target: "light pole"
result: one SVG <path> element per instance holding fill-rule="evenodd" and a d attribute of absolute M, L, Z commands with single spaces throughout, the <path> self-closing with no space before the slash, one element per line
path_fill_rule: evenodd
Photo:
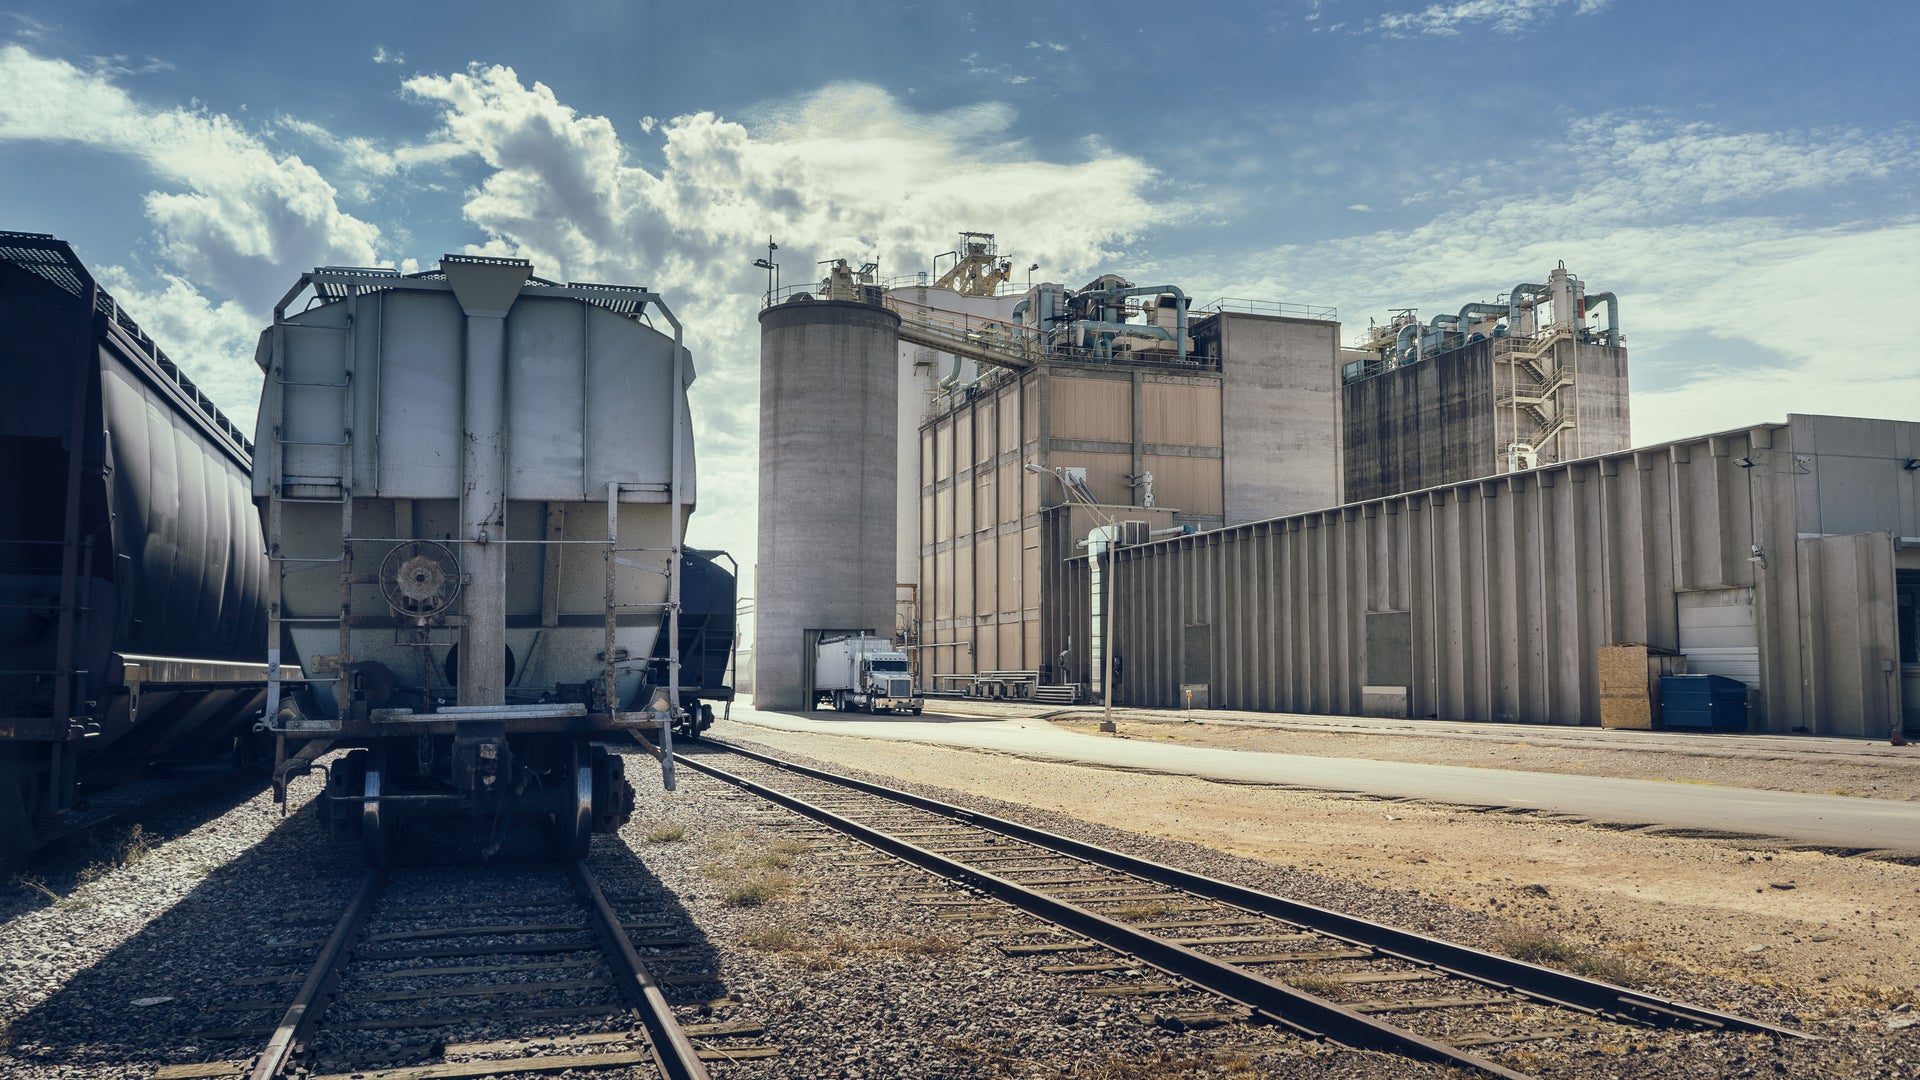
<path fill-rule="evenodd" d="M 768 271 L 768 286 L 766 296 L 765 306 L 771 306 L 777 288 L 778 272 L 778 264 L 772 261 L 772 255 L 777 249 L 777 245 L 770 234 L 767 246 L 768 253 L 766 257 L 754 260 L 753 267 L 764 269 Z"/>
<path fill-rule="evenodd" d="M 1083 493 L 1080 500 L 1100 521 L 1106 533 L 1107 571 L 1104 584 L 1106 594 L 1103 605 L 1103 714 L 1102 731 L 1112 731 L 1113 677 L 1116 650 L 1115 633 L 1117 626 L 1117 550 L 1120 538 L 1120 529 L 1114 519 Z M 1071 505 L 1074 494 L 1058 466 L 1050 470 L 1030 461 L 1023 466 L 1026 471 L 1053 476 L 1061 483 L 1064 503 Z M 1097 560 L 1100 556 L 1090 549 L 1089 558 Z"/>

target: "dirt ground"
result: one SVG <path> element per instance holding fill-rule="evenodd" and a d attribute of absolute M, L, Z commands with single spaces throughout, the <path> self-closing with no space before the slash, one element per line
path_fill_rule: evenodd
<path fill-rule="evenodd" d="M 742 726 L 739 737 L 894 777 L 1032 805 L 1137 833 L 1188 841 L 1245 857 L 1383 888 L 1411 892 L 1628 958 L 1681 983 L 1732 982 L 1790 990 L 1809 1026 L 1855 1022 L 1865 1010 L 1908 1008 L 1886 1022 L 1899 1028 L 1920 1009 L 1920 861 L 1857 857 L 1734 838 L 1706 838 L 1653 829 L 1622 829 L 1557 817 L 1101 769 L 900 742 L 792 733 Z M 1124 718 L 1115 734 L 1099 734 L 1096 716 L 1082 713 L 1055 722 L 1097 738 L 1175 739 L 1190 744 L 1337 757 L 1374 758 L 1904 799 L 1920 799 L 1920 757 L 1645 751 L 1557 745 L 1534 729 L 1489 739 L 1278 730 L 1262 726 Z"/>

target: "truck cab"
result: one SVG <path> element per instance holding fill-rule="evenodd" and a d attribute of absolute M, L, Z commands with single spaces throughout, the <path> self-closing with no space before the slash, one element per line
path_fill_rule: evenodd
<path fill-rule="evenodd" d="M 817 652 L 814 692 L 814 707 L 829 705 L 837 711 L 893 712 L 920 715 L 925 701 L 916 693 L 908 655 L 884 639 L 861 636 L 822 641 Z"/>

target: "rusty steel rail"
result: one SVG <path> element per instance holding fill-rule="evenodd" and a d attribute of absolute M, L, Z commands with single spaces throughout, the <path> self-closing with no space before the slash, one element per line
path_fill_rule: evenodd
<path fill-rule="evenodd" d="M 1248 1007 L 1267 1020 L 1310 1038 L 1327 1038 L 1350 1047 L 1381 1052 L 1466 1069 L 1505 1080 L 1528 1080 L 1527 1076 L 1473 1054 L 1348 1009 L 1317 996 L 1146 933 L 1079 906 L 1049 897 L 1005 878 L 969 866 L 715 766 L 682 757 L 682 764 L 793 810 L 938 875 L 968 884 L 1012 905 Z M 793 768 L 815 778 L 843 784 L 849 781 L 727 746 L 729 750 L 783 768 Z"/>
<path fill-rule="evenodd" d="M 709 1073 L 687 1035 L 683 1032 L 661 988 L 648 972 L 629 939 L 619 917 L 590 871 L 581 863 L 574 863 L 569 870 L 576 888 L 591 907 L 593 924 L 611 964 L 615 967 L 616 983 L 637 1011 L 649 1037 L 655 1064 L 667 1080 L 708 1080 Z"/>
<path fill-rule="evenodd" d="M 369 872 L 325 943 L 295 997 L 262 1053 L 256 1058 L 250 1076 L 251 1080 L 275 1080 L 289 1064 L 297 1047 L 306 1041 L 324 1009 L 324 1001 L 337 984 L 353 944 L 358 938 L 386 879 L 385 871 L 375 870 Z"/>
<path fill-rule="evenodd" d="M 893 801 L 1175 889 L 1279 919 L 1394 958 L 1511 992 L 1542 1004 L 1654 1026 L 1677 1026 L 1745 1032 L 1800 1039 L 1816 1039 L 1816 1035 L 1633 990 L 1374 922 L 1199 875 L 989 815 L 887 787 L 804 766 L 709 738 L 705 744 L 800 775 Z M 954 865 L 957 876 L 1000 895 L 1002 888 L 1027 891 L 996 876 Z M 795 799 L 809 816 L 838 816 Z M 684 758 L 687 765 L 733 781 L 721 771 Z M 886 850 L 915 847 L 891 839 L 876 844 Z M 1359 1014 L 1349 1014 L 1373 1027 L 1391 1027 Z M 1042 897 L 1043 903 L 1079 911 L 1077 907 Z M 1115 945 L 1151 960 L 1152 956 L 1127 945 Z M 1300 995 L 1333 1009 L 1340 1008 L 1311 995 Z M 949 861 L 928 851 L 923 854 L 946 865 Z M 1327 1034 L 1345 1043 L 1350 1040 L 1327 1030 Z"/>

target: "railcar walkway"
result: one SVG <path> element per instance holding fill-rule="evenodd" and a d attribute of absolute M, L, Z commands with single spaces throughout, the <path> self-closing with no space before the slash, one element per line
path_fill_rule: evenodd
<path fill-rule="evenodd" d="M 924 717 L 853 718 L 845 714 L 759 711 L 744 701 L 733 704 L 733 723 L 822 735 L 899 740 L 1004 753 L 1021 757 L 1218 780 L 1547 812 L 1613 824 L 1659 826 L 1775 838 L 1817 846 L 1920 854 L 1920 803 L 1670 782 L 1186 746 L 1162 741 L 1102 738 L 1062 729 L 1044 719 L 1065 714 L 1096 720 L 1100 710 L 931 701 Z M 1808 755 L 1822 758 L 1920 764 L 1920 747 L 1897 747 L 1857 740 L 1776 736 L 1716 735 L 1333 717 L 1282 717 L 1208 712 L 1206 722 L 1384 734 L 1446 735 L 1466 739 L 1525 739 L 1529 744 L 1600 746 L 1612 749 L 1663 749 L 1720 756 Z M 1182 713 L 1129 709 L 1115 712 L 1119 718 L 1178 720 Z"/>

